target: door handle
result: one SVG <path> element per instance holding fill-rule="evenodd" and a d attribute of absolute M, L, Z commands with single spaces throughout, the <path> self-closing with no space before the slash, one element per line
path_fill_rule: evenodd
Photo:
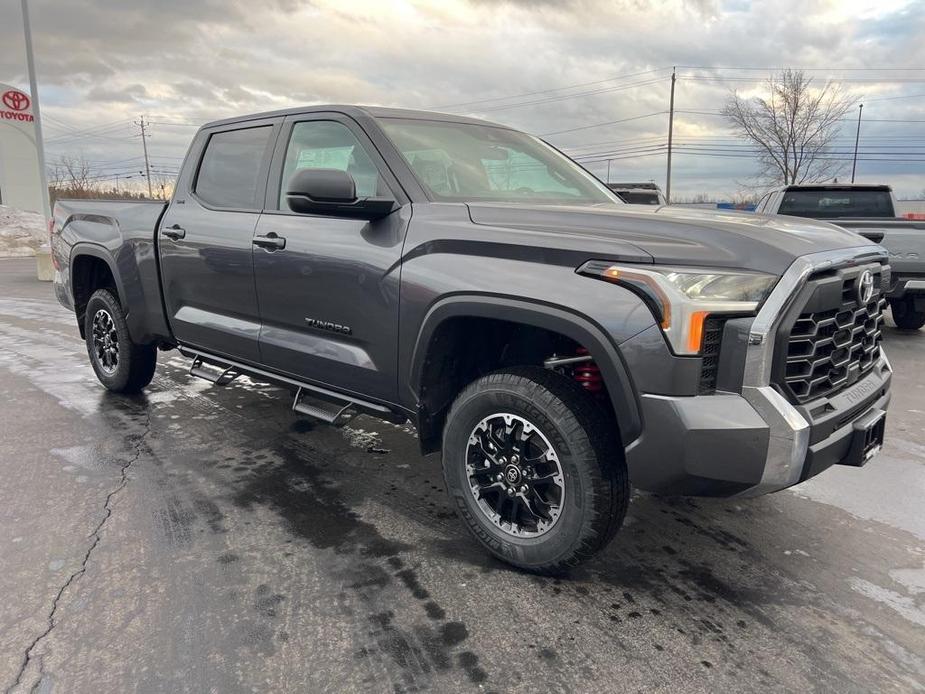
<path fill-rule="evenodd" d="M 266 235 L 259 235 L 254 237 L 252 241 L 253 244 L 271 251 L 279 249 L 284 249 L 286 244 L 286 239 L 278 236 L 275 232 L 271 232 Z"/>
<path fill-rule="evenodd" d="M 176 241 L 185 237 L 186 233 L 185 229 L 181 228 L 177 223 L 169 227 L 161 230 L 161 235 Z"/>

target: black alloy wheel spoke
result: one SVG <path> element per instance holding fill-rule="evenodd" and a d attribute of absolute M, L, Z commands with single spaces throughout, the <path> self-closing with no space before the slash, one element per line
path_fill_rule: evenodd
<path fill-rule="evenodd" d="M 557 455 L 545 435 L 522 416 L 504 413 L 486 417 L 472 430 L 466 454 L 466 467 L 471 491 L 480 509 L 492 523 L 506 532 L 515 536 L 534 537 L 547 532 L 556 522 L 561 512 L 564 495 L 564 477 Z"/>
<path fill-rule="evenodd" d="M 100 366 L 108 373 L 114 372 L 118 366 L 119 351 L 118 336 L 114 320 L 107 310 L 99 309 L 94 316 L 91 331 L 93 343 L 93 351 Z"/>

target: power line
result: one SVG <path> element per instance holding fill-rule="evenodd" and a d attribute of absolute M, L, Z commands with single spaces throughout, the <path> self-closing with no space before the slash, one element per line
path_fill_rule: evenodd
<path fill-rule="evenodd" d="M 866 99 L 867 102 L 873 102 L 899 100 L 903 99 L 916 98 L 920 98 L 925 97 L 925 93 L 921 93 L 919 94 L 904 95 L 889 97 L 883 97 Z"/>
<path fill-rule="evenodd" d="M 778 71 L 786 69 L 797 71 L 809 72 L 818 71 L 856 71 L 860 72 L 879 71 L 883 72 L 896 71 L 925 72 L 925 68 L 876 67 L 851 68 L 843 67 L 817 67 L 813 68 L 801 67 L 756 67 L 730 66 L 726 67 L 720 66 L 704 66 L 678 65 L 678 69 L 694 69 L 740 71 Z"/>
<path fill-rule="evenodd" d="M 481 109 L 473 109 L 472 112 L 483 113 L 487 113 L 521 107 L 562 101 L 580 97 L 620 91 L 659 83 L 663 80 L 660 78 L 620 86 L 564 95 L 542 99 L 512 104 L 508 104 Z"/>
<path fill-rule="evenodd" d="M 194 127 L 198 128 L 202 125 L 198 123 L 186 122 L 175 122 L 153 121 L 148 121 L 149 124 L 156 125 L 171 126 L 190 127 Z"/>
<path fill-rule="evenodd" d="M 577 88 L 597 85 L 609 82 L 663 71 L 669 68 L 656 68 L 654 69 L 632 73 L 628 73 L 590 82 L 577 83 L 560 87 L 505 96 L 493 97 L 473 101 L 427 107 L 429 108 L 444 109 L 469 106 L 478 104 L 537 95 Z"/>
<path fill-rule="evenodd" d="M 563 130 L 544 133 L 540 134 L 541 137 L 563 134 L 583 130 L 611 125 L 638 120 L 664 114 L 668 111 L 660 111 L 617 120 L 577 127 Z"/>
<path fill-rule="evenodd" d="M 766 82 L 768 78 L 736 77 L 706 76 L 689 75 L 682 75 L 681 78 L 686 81 L 723 82 L 735 82 L 756 84 Z M 925 79 L 915 78 L 867 78 L 841 77 L 833 81 L 849 83 L 925 83 Z"/>

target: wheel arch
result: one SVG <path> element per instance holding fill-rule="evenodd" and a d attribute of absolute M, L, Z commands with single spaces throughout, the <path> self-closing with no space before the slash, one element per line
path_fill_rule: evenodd
<path fill-rule="evenodd" d="M 123 302 L 126 295 L 120 273 L 107 250 L 94 243 L 76 243 L 71 250 L 69 265 L 69 280 L 74 303 L 74 308 L 81 336 L 85 338 L 84 317 L 85 309 L 90 297 L 97 289 L 109 287 L 115 290 L 118 299 Z M 127 306 L 122 308 L 128 316 Z"/>
<path fill-rule="evenodd" d="M 443 421 L 428 397 L 426 379 L 435 347 L 435 339 L 441 335 L 441 327 L 454 320 L 466 318 L 500 321 L 530 328 L 535 328 L 566 337 L 586 349 L 600 369 L 623 444 L 627 445 L 638 437 L 642 429 L 639 404 L 633 383 L 619 348 L 601 327 L 587 316 L 562 307 L 535 301 L 487 295 L 467 295 L 448 296 L 435 303 L 426 314 L 419 330 L 411 357 L 409 387 L 417 404 L 419 433 L 422 449 L 426 452 L 437 450 Z"/>

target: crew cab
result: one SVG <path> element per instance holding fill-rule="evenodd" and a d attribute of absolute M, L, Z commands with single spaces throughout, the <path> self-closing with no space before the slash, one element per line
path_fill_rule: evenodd
<path fill-rule="evenodd" d="M 899 328 L 915 330 L 925 325 L 925 220 L 912 220 L 898 217 L 895 197 L 890 186 L 862 184 L 828 184 L 824 185 L 789 185 L 771 191 L 763 197 L 756 209 L 759 214 L 776 214 L 824 220 L 857 233 L 884 246 L 889 254 L 893 283 L 886 294 L 894 320 Z"/>
<path fill-rule="evenodd" d="M 837 464 L 861 466 L 873 458 L 883 439 L 892 370 L 880 344 L 884 290 L 890 285 L 888 258 L 881 246 L 832 225 L 743 214 L 626 205 L 598 179 L 536 137 L 486 121 L 426 112 L 350 106 L 316 106 L 215 121 L 200 128 L 190 147 L 169 203 L 77 200 L 56 203 L 51 236 L 57 298 L 73 312 L 97 378 L 113 392 L 136 392 L 152 381 L 158 350 L 176 349 L 190 359 L 190 374 L 222 386 L 242 374 L 289 387 L 295 412 L 338 425 L 360 412 L 416 425 L 423 452 L 441 451 L 446 487 L 463 522 L 488 551 L 528 571 L 558 572 L 592 557 L 618 532 L 629 502 L 630 484 L 661 494 L 752 496 L 787 488 Z"/>

